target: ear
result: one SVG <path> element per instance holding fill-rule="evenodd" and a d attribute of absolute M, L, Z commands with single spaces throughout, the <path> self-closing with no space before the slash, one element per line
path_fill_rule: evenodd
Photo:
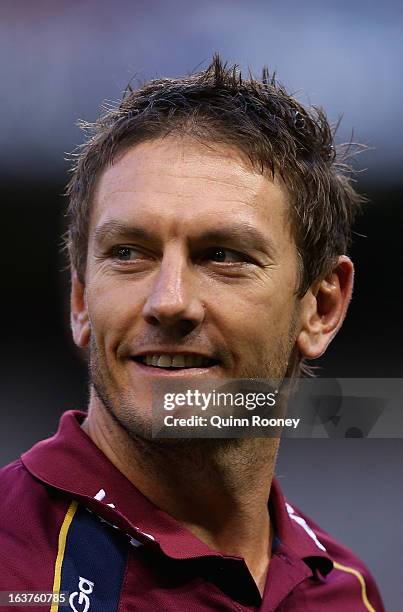
<path fill-rule="evenodd" d="M 85 286 L 78 278 L 76 270 L 72 268 L 71 275 L 71 313 L 70 317 L 71 321 L 71 327 L 74 341 L 77 346 L 81 348 L 84 348 L 88 346 L 90 335 L 90 324 L 86 301 Z"/>
<path fill-rule="evenodd" d="M 301 300 L 300 319 L 300 330 L 297 340 L 297 345 L 303 357 L 310 359 L 318 358 L 323 354 L 343 323 L 352 294 L 354 273 L 353 262 L 345 255 L 339 257 L 336 267 L 326 278 L 314 284 Z"/>

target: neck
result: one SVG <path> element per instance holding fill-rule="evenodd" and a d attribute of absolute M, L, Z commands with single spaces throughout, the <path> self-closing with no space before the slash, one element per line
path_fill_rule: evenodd
<path fill-rule="evenodd" d="M 249 438 L 233 440 L 210 440 L 202 439 L 180 440 L 147 440 L 130 437 L 114 418 L 105 410 L 99 399 L 90 402 L 89 413 L 82 427 L 104 454 L 140 491 L 158 507 L 168 513 L 210 547 L 224 554 L 243 557 L 261 593 L 263 592 L 269 562 L 273 534 L 267 505 L 279 440 L 271 438 Z"/>

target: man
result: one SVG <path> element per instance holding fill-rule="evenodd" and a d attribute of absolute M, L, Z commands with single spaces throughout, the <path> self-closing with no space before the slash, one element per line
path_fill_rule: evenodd
<path fill-rule="evenodd" d="M 152 437 L 152 383 L 199 382 L 211 377 L 220 381 L 250 378 L 285 380 L 307 370 L 303 360 L 320 357 L 343 323 L 352 291 L 353 265 L 346 254 L 353 220 L 361 200 L 344 174 L 332 143 L 332 134 L 323 112 L 304 109 L 264 72 L 263 81 L 245 80 L 217 57 L 203 73 L 182 79 L 153 81 L 127 96 L 116 110 L 109 111 L 89 128 L 93 133 L 79 151 L 69 186 L 69 229 L 67 240 L 72 272 L 71 319 L 74 342 L 89 353 L 90 391 L 88 414 L 73 410 L 63 415 L 57 435 L 41 442 L 1 472 L 2 501 L 0 591 L 53 591 L 73 610 L 237 610 L 382 611 L 383 607 L 376 585 L 363 563 L 284 499 L 274 475 L 279 438 L 199 439 L 164 439 Z M 59 609 L 55 596 L 51 610 Z"/>

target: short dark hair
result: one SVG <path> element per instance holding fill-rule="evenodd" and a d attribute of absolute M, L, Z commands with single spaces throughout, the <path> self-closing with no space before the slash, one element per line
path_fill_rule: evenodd
<path fill-rule="evenodd" d="M 128 89 L 121 103 L 115 108 L 107 109 L 95 123 L 80 123 L 90 136 L 73 155 L 72 175 L 67 187 L 69 200 L 66 242 L 71 262 L 82 283 L 85 278 L 90 208 L 97 181 L 103 170 L 121 154 L 134 145 L 174 133 L 188 134 L 208 142 L 220 142 L 233 145 L 248 156 L 252 164 L 263 172 L 281 177 L 290 197 L 290 221 L 300 260 L 301 270 L 298 295 L 302 296 L 316 279 L 323 278 L 332 270 L 339 255 L 346 253 L 351 240 L 351 226 L 364 198 L 353 188 L 350 166 L 346 162 L 345 148 L 341 151 L 334 146 L 334 133 L 322 109 L 314 107 L 306 108 L 290 95 L 265 68 L 261 80 L 250 75 L 246 80 L 236 66 L 228 66 L 216 54 L 208 68 L 196 74 L 176 79 L 168 78 L 153 80 L 135 90 Z"/>

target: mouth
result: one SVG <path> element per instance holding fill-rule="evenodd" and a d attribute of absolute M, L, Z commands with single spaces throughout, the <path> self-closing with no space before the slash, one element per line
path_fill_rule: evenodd
<path fill-rule="evenodd" d="M 205 369 L 212 368 L 220 363 L 217 360 L 197 354 L 179 353 L 172 354 L 162 353 L 146 353 L 146 354 L 130 357 L 133 361 L 146 367 L 158 370 L 172 371 L 179 370 L 187 370 L 191 371 L 197 369 Z"/>

